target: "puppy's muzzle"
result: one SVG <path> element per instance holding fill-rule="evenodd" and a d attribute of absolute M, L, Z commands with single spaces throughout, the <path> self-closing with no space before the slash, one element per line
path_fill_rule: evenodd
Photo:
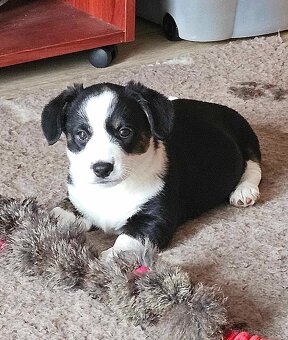
<path fill-rule="evenodd" d="M 112 163 L 106 162 L 96 162 L 92 167 L 93 170 L 96 176 L 100 178 L 104 178 L 108 177 L 113 170 L 114 166 Z"/>

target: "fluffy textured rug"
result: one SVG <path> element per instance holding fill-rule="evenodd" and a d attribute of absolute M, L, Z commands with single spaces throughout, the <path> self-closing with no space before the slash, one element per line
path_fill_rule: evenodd
<path fill-rule="evenodd" d="M 171 263 L 185 267 L 197 281 L 202 281 L 208 284 L 221 286 L 228 299 L 229 315 L 234 323 L 246 323 L 246 329 L 274 340 L 288 339 L 288 279 L 287 270 L 288 252 L 287 248 L 288 234 L 288 87 L 288 45 L 278 37 L 268 37 L 216 46 L 182 58 L 159 64 L 128 69 L 116 74 L 98 77 L 97 82 L 108 81 L 122 83 L 134 79 L 166 94 L 222 103 L 236 109 L 247 118 L 259 136 L 263 155 L 263 180 L 260 187 L 261 198 L 257 205 L 242 209 L 224 205 L 184 225 L 176 234 L 171 245 L 161 256 Z M 159 334 L 136 327 L 118 318 L 106 307 L 80 291 L 65 291 L 59 288 L 49 289 L 37 278 L 23 276 L 12 271 L 0 252 L 0 339 L 7 339 L 139 339 L 156 339 Z M 0 115 L 1 127 L 0 150 L 1 169 L 0 176 L 0 194 L 14 197 L 37 196 L 40 202 L 51 208 L 65 196 L 65 185 L 67 168 L 64 139 L 49 148 L 42 135 L 39 124 L 41 110 L 50 97 L 59 93 L 62 89 L 55 89 L 49 93 L 40 90 L 29 97 L 22 97 L 9 101 L 0 101 Z M 97 233 L 97 240 L 106 248 L 112 243 L 114 239 Z M 90 77 L 78 80 L 76 75 L 74 81 L 83 81 L 86 86 L 96 81 Z"/>

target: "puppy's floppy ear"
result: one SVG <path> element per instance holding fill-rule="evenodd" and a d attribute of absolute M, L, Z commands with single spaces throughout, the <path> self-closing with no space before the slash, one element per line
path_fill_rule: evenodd
<path fill-rule="evenodd" d="M 44 108 L 42 114 L 41 124 L 44 135 L 48 141 L 49 145 L 52 145 L 58 141 L 64 129 L 67 105 L 72 102 L 83 89 L 83 84 L 74 84 L 74 87 L 69 87 L 65 90 L 59 95 L 48 103 Z"/>
<path fill-rule="evenodd" d="M 157 139 L 162 141 L 167 140 L 172 130 L 174 121 L 174 111 L 172 103 L 163 95 L 154 90 L 150 89 L 139 83 L 131 81 L 126 85 L 125 90 L 126 94 L 137 101 L 146 115 L 148 119 L 150 126 L 152 134 Z"/>

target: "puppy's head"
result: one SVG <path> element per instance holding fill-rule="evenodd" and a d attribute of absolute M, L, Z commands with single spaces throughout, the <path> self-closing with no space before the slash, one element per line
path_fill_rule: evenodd
<path fill-rule="evenodd" d="M 152 159 L 155 155 L 160 144 L 168 139 L 173 126 L 173 108 L 171 102 L 163 95 L 138 83 L 131 82 L 124 86 L 107 83 L 95 85 L 84 89 L 82 85 L 77 85 L 68 88 L 46 105 L 42 114 L 42 127 L 44 134 L 50 145 L 57 143 L 63 131 L 67 139 L 67 152 L 70 163 L 70 174 L 73 180 L 83 183 L 108 184 L 115 185 L 134 173 L 139 167 L 153 166 Z"/>

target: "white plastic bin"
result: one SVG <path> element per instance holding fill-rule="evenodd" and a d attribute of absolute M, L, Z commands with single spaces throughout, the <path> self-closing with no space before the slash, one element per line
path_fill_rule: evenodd
<path fill-rule="evenodd" d="M 162 25 L 166 14 L 170 14 L 174 20 L 178 30 L 179 38 L 194 41 L 213 41 L 244 37 L 254 36 L 267 34 L 288 29 L 288 0 L 137 0 L 136 5 L 136 9 L 137 15 L 151 21 Z"/>

